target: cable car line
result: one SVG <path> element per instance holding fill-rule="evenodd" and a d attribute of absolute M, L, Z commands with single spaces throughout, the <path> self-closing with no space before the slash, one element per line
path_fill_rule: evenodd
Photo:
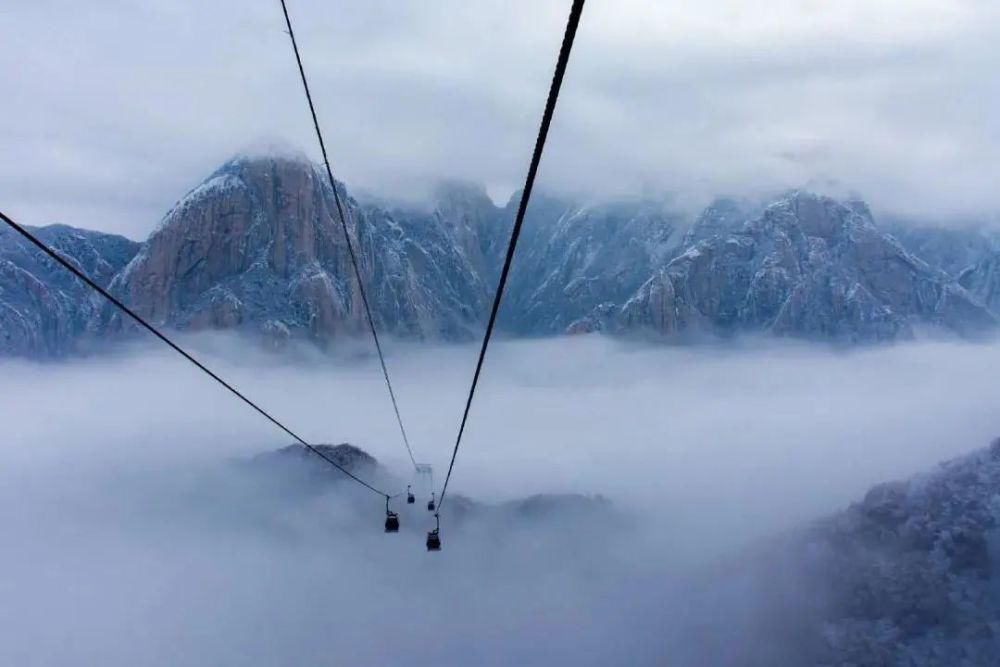
<path fill-rule="evenodd" d="M 440 551 L 440 509 L 443 504 L 491 339 L 516 248 L 568 62 L 585 0 L 573 0 L 532 156 L 491 309 L 487 325 L 446 476 L 439 497 L 432 492 L 427 508 L 435 513 L 436 528 L 427 534 L 427 551 Z M 365 488 L 385 498 L 386 504 L 385 532 L 399 532 L 399 516 L 389 508 L 390 500 L 403 494 L 390 495 L 362 479 L 306 441 L 224 379 L 214 372 L 25 228 L 0 211 L 0 219 L 15 231 L 177 353 L 300 444 Z M 367 319 L 400 432 L 411 462 L 418 474 L 421 470 L 413 454 L 399 409 L 364 285 L 356 252 L 350 237 L 345 212 L 333 173 L 285 0 L 280 0 L 286 25 L 327 174 Z M 408 504 L 415 502 L 408 486 L 406 494 Z"/>
<path fill-rule="evenodd" d="M 345 213 L 331 167 L 322 133 L 299 51 L 285 0 L 280 0 L 287 28 L 312 119 L 330 186 L 333 191 L 336 206 L 368 323 L 373 338 L 380 364 L 402 438 L 412 464 L 416 470 L 418 466 L 412 451 L 399 409 L 368 300 L 355 250 L 349 234 Z"/>
<path fill-rule="evenodd" d="M 0 211 L 0 217 L 6 224 L 79 279 L 167 345 L 242 401 L 298 442 L 355 481 L 375 493 L 390 498 L 387 494 L 354 474 L 344 467 L 307 442 L 225 380 L 204 365 L 172 340 L 77 268 L 25 228 Z"/>
<path fill-rule="evenodd" d="M 450 462 L 443 486 L 437 502 L 437 513 L 445 501 L 445 496 L 481 373 L 487 349 L 491 339 L 500 305 L 523 222 L 556 104 L 583 8 L 584 0 L 573 0 L 561 47 L 529 168 L 506 254 L 479 355 Z M 438 529 L 433 531 L 436 541 Z M 428 549 L 432 541 L 429 534 Z"/>

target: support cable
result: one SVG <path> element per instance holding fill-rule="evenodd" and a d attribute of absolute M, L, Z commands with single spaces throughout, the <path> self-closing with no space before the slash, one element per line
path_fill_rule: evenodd
<path fill-rule="evenodd" d="M 269 421 L 310 451 L 317 455 L 355 481 L 373 492 L 389 499 L 389 495 L 360 478 L 315 447 L 311 445 L 229 383 L 212 371 L 177 344 L 80 270 L 48 246 L 28 230 L 0 211 L 0 219 L 10 227 L 75 276 L 183 357 Z"/>
<path fill-rule="evenodd" d="M 312 119 L 330 186 L 333 191 L 336 206 L 363 304 L 368 324 L 371 331 L 383 374 L 403 441 L 412 464 L 417 470 L 417 464 L 413 454 L 401 416 L 375 325 L 354 247 L 349 234 L 345 213 L 331 167 L 322 133 L 292 26 L 285 0 L 280 0 L 287 28 Z"/>
<path fill-rule="evenodd" d="M 443 503 L 479 380 L 487 350 L 491 339 L 509 272 L 519 237 L 549 129 L 577 30 L 585 0 L 574 0 L 571 9 L 533 153 L 515 220 L 482 344 L 447 473 L 438 501 L 437 509 L 438 513 Z"/>

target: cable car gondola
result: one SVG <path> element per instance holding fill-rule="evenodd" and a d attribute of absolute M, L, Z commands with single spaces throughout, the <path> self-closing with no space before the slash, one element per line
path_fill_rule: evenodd
<path fill-rule="evenodd" d="M 439 535 L 439 531 L 436 529 L 428 532 L 426 543 L 426 547 L 428 551 L 441 551 L 441 544 Z"/>
<path fill-rule="evenodd" d="M 426 542 L 427 551 L 441 551 L 441 543 L 439 534 L 440 522 L 439 515 L 435 513 L 436 526 L 434 530 L 428 532 Z"/>
<path fill-rule="evenodd" d="M 386 500 L 386 517 L 384 527 L 385 533 L 398 533 L 400 525 L 398 515 L 398 514 L 389 510 L 389 498 L 387 495 Z"/>
<path fill-rule="evenodd" d="M 415 504 L 415 497 L 413 493 L 411 491 L 411 487 L 412 486 L 408 485 L 407 490 L 407 501 L 406 499 L 407 504 Z"/>
<path fill-rule="evenodd" d="M 436 506 L 434 492 L 432 492 L 431 497 L 431 498 L 428 502 L 427 507 L 428 511 L 435 511 Z"/>

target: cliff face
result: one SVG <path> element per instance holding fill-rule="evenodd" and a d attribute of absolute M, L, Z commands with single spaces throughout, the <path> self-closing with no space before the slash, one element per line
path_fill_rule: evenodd
<path fill-rule="evenodd" d="M 988 227 L 954 226 L 936 227 L 893 219 L 888 221 L 884 226 L 907 250 L 953 277 L 959 276 L 962 272 L 984 260 L 1000 248 L 1000 235 Z"/>
<path fill-rule="evenodd" d="M 642 202 L 626 202 L 588 206 L 577 206 L 551 201 L 542 202 L 536 216 L 525 223 L 530 234 L 519 247 L 512 269 L 508 295 L 505 300 L 503 324 L 510 330 L 529 335 L 561 333 L 604 303 L 623 303 L 642 283 L 651 272 L 667 260 L 680 242 L 678 231 L 682 220 L 661 206 Z"/>
<path fill-rule="evenodd" d="M 912 336 L 915 325 L 934 325 L 966 335 L 994 327 L 996 319 L 957 282 L 912 254 L 876 227 L 866 206 L 859 203 L 844 203 L 805 193 L 795 193 L 768 206 L 760 216 L 747 222 L 738 232 L 712 236 L 693 245 L 654 274 L 621 308 L 598 311 L 591 318 L 597 325 L 617 331 L 643 329 L 662 335 L 714 334 L 723 336 L 741 332 L 769 332 L 779 335 L 849 342 L 872 342 Z"/>
<path fill-rule="evenodd" d="M 1000 250 L 996 250 L 965 270 L 959 277 L 959 282 L 988 307 L 996 316 L 1000 318 Z"/>
<path fill-rule="evenodd" d="M 62 267 L 50 259 L 5 225 L 0 227 L 0 354 L 14 356 L 48 357 L 65 355 L 71 351 L 96 307 L 90 290 Z M 123 237 L 74 228 L 62 224 L 30 229 L 58 253 L 101 285 L 106 286 L 137 252 L 139 244 Z"/>
<path fill-rule="evenodd" d="M 993 327 L 1000 312 L 998 256 L 966 233 L 911 232 L 907 248 L 876 225 L 866 205 L 797 192 L 766 205 L 718 199 L 692 220 L 658 203 L 637 200 L 585 205 L 537 194 L 529 208 L 500 315 L 500 329 L 514 335 L 553 335 L 601 330 L 619 334 L 646 332 L 669 340 L 760 333 L 842 343 L 863 343 L 907 338 L 927 326 L 972 336 Z M 222 329 L 246 332 L 277 347 L 295 338 L 326 346 L 342 337 L 366 335 L 367 324 L 344 236 L 325 173 L 303 159 L 243 156 L 228 162 L 176 204 L 142 246 L 118 237 L 62 227 L 43 228 L 46 238 L 156 326 L 186 330 Z M 493 204 L 483 189 L 462 183 L 442 186 L 428 209 L 361 204 L 343 192 L 348 225 L 377 327 L 386 334 L 413 339 L 463 340 L 478 336 L 488 312 L 520 195 L 501 208 Z M 5 233 L 0 239 L 0 353 L 42 357 L 69 352 L 84 331 L 98 338 L 133 330 L 133 325 L 80 289 L 75 280 Z M 981 258 L 955 278 L 954 267 L 971 256 Z"/>
<path fill-rule="evenodd" d="M 178 329 L 247 329 L 264 334 L 275 342 L 299 336 L 324 345 L 338 336 L 360 334 L 367 328 L 360 293 L 330 187 L 318 169 L 295 159 L 237 159 L 228 163 L 178 203 L 111 286 L 113 291 L 154 323 Z M 363 208 L 342 192 L 351 237 L 377 325 L 387 333 L 420 338 L 463 338 L 478 320 L 483 306 L 483 290 L 471 261 L 455 245 L 439 216 L 400 217 L 378 208 Z M 106 308 L 99 327 L 121 328 L 121 316 Z"/>

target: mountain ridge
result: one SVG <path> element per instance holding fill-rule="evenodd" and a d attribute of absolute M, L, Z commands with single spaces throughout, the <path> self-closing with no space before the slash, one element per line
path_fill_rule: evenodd
<path fill-rule="evenodd" d="M 997 318 L 952 278 L 907 251 L 896 239 L 878 229 L 867 206 L 861 201 L 841 202 L 796 190 L 771 204 L 734 231 L 715 233 L 689 247 L 666 264 L 617 310 L 604 308 L 591 317 L 590 328 L 619 332 L 641 327 L 662 335 L 704 333 L 722 337 L 740 332 L 760 332 L 841 342 L 875 342 L 914 337 L 914 325 L 935 325 L 965 336 L 991 329 Z"/>
<path fill-rule="evenodd" d="M 968 337 L 994 328 L 1000 306 L 991 268 L 978 241 L 915 234 L 905 245 L 878 226 L 865 203 L 794 191 L 767 203 L 718 198 L 693 219 L 660 203 L 640 199 L 584 204 L 538 193 L 529 207 L 499 321 L 502 332 L 520 337 L 601 331 L 616 335 L 645 334 L 669 341 L 759 333 L 841 343 L 868 343 L 910 338 L 924 326 Z M 59 251 L 98 274 L 99 282 L 155 325 L 180 330 L 220 329 L 247 332 L 275 349 L 301 339 L 323 348 L 365 333 L 366 325 L 357 283 L 325 173 L 300 156 L 235 156 L 180 199 L 143 243 L 103 240 L 100 252 L 83 244 L 64 243 Z M 481 186 L 456 181 L 438 188 L 428 208 L 407 208 L 360 202 L 338 184 L 376 326 L 385 334 L 407 339 L 457 341 L 474 339 L 483 326 L 519 199 L 516 192 L 504 206 L 495 205 Z M 0 264 L 0 352 L 9 355 L 44 357 L 71 354 L 83 341 L 130 334 L 135 328 L 108 305 L 83 295 L 14 245 L 0 236 L 0 254 L 21 257 L 19 265 Z M 38 292 L 38 283 L 59 285 L 60 307 L 22 296 Z M 96 232 L 50 227 L 51 238 L 111 238 Z M 933 266 L 914 253 L 914 246 L 938 257 L 947 267 Z M 954 269 L 964 256 L 982 260 L 959 273 Z"/>

